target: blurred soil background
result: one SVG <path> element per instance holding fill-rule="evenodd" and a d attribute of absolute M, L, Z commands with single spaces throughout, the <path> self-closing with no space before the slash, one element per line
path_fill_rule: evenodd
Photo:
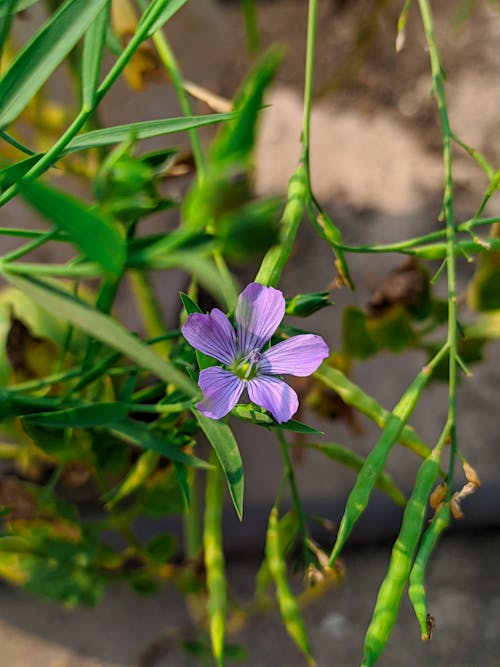
<path fill-rule="evenodd" d="M 442 193 L 441 142 L 435 103 L 431 97 L 428 57 L 416 5 L 409 14 L 405 49 L 395 54 L 395 26 L 402 3 L 394 0 L 321 0 L 319 13 L 311 155 L 314 191 L 343 232 L 346 243 L 391 242 L 437 229 Z M 410 605 L 404 600 L 399 622 L 379 666 L 498 667 L 500 659 L 500 539 L 499 534 L 500 460 L 498 456 L 500 373 L 498 344 L 490 344 L 484 360 L 459 387 L 459 435 L 461 447 L 484 483 L 480 491 L 462 507 L 466 515 L 461 528 L 442 540 L 429 571 L 428 590 L 436 627 L 432 642 L 423 645 Z M 152 598 L 143 598 L 118 587 L 109 591 L 98 609 L 69 611 L 3 586 L 0 590 L 0 667 L 183 667 L 192 664 L 173 647 L 179 637 L 191 637 L 188 616 L 179 593 L 170 588 Z M 500 73 L 499 69 L 500 13 L 494 2 L 474 1 L 435 3 L 437 35 L 448 80 L 447 89 L 452 127 L 463 140 L 483 152 L 493 165 L 500 164 Z M 306 618 L 319 667 L 354 667 L 360 663 L 362 641 L 400 518 L 400 511 L 376 493 L 371 507 L 344 556 L 346 580 L 308 608 Z M 303 0 L 269 0 L 258 3 L 261 50 L 278 40 L 286 45 L 287 54 L 262 115 L 255 181 L 258 194 L 283 194 L 299 155 L 307 3 Z M 168 34 L 186 76 L 230 98 L 250 65 L 239 2 L 194 0 L 169 25 Z M 280 481 L 281 463 L 272 435 L 236 425 L 246 473 L 246 521 L 240 528 L 228 508 L 227 537 L 230 583 L 241 595 L 250 594 L 264 539 L 266 517 Z M 401 256 L 349 256 L 356 292 L 334 291 L 335 306 L 312 317 L 307 323 L 336 349 L 340 340 L 340 311 L 347 304 L 363 306 L 390 270 L 402 262 Z M 354 475 L 308 451 L 296 472 L 307 510 L 338 521 Z M 328 289 L 335 276 L 332 254 L 305 223 L 281 285 L 286 294 Z M 394 356 L 386 354 L 353 367 L 352 379 L 390 409 L 425 360 L 418 352 Z M 257 618 L 233 639 L 249 647 L 249 658 L 241 664 L 255 667 L 298 666 L 305 664 L 288 639 L 275 613 Z M 105 101 L 102 115 L 107 124 L 179 114 L 173 94 L 165 82 L 156 82 L 134 96 L 120 83 Z M 455 150 L 456 221 L 473 216 L 487 187 L 486 177 L 464 151 Z M 359 455 L 368 453 L 378 432 L 365 418 L 326 420 L 305 412 L 300 417 L 325 431 L 326 439 L 350 445 Z M 432 384 L 411 420 L 420 435 L 433 443 L 444 424 L 447 406 L 446 386 Z M 418 462 L 406 450 L 394 449 L 388 468 L 405 491 L 410 491 Z M 177 311 L 177 288 L 183 286 L 183 275 L 174 273 L 156 280 L 171 324 Z M 4 225 L 12 225 L 21 214 L 25 225 L 27 212 L 14 200 L 4 210 Z M 474 269 L 463 260 L 459 267 L 462 290 Z M 134 326 L 124 294 L 119 312 Z"/>

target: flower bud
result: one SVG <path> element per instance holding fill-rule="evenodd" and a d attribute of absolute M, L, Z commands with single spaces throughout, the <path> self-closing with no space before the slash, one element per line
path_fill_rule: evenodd
<path fill-rule="evenodd" d="M 327 306 L 332 305 L 328 298 L 329 294 L 328 292 L 319 292 L 317 293 L 313 293 L 299 294 L 292 298 L 287 300 L 286 305 L 286 314 L 299 317 L 306 317 Z"/>

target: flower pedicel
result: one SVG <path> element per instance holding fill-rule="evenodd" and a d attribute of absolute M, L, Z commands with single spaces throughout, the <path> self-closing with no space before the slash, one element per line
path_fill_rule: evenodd
<path fill-rule="evenodd" d="M 203 393 L 203 400 L 196 405 L 204 415 L 217 420 L 228 414 L 238 401 L 243 391 L 247 389 L 250 401 L 268 410 L 279 423 L 288 421 L 298 409 L 298 397 L 294 390 L 277 376 L 284 374 L 302 377 L 312 374 L 329 354 L 328 347 L 322 337 L 311 334 L 297 335 L 262 351 L 278 327 L 285 314 L 285 300 L 281 291 L 255 283 L 250 283 L 240 295 L 235 313 L 237 328 L 236 333 L 227 316 L 220 310 L 214 307 L 209 314 L 194 313 L 189 316 L 182 329 L 183 336 L 195 348 L 221 362 L 226 367 L 214 366 L 201 370 L 199 378 L 199 385 Z"/>

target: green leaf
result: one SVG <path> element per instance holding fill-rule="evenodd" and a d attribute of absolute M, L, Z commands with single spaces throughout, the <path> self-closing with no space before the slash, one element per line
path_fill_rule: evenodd
<path fill-rule="evenodd" d="M 491 339 L 496 339 L 500 338 L 500 310 L 496 310 L 484 315 L 478 319 L 475 323 L 470 324 L 465 327 L 465 334 L 467 337 L 471 337 Z"/>
<path fill-rule="evenodd" d="M 146 546 L 146 550 L 151 561 L 155 564 L 162 565 L 168 562 L 175 555 L 177 547 L 177 542 L 174 536 L 170 534 L 163 534 L 155 536 L 152 540 L 150 540 Z"/>
<path fill-rule="evenodd" d="M 163 26 L 177 11 L 183 7 L 187 0 L 163 0 L 163 2 L 158 3 L 154 3 L 150 6 L 155 10 L 158 11 L 158 4 L 167 5 L 160 12 L 157 18 L 146 34 L 146 38 L 150 37 L 163 27 Z M 146 11 L 142 17 L 139 25 L 148 19 L 149 11 Z"/>
<path fill-rule="evenodd" d="M 68 0 L 49 20 L 21 51 L 0 81 L 0 128 L 4 128 L 14 121 L 57 67 L 64 59 L 95 19 L 107 0 Z"/>
<path fill-rule="evenodd" d="M 222 422 L 213 420 L 205 416 L 194 408 L 192 411 L 199 424 L 214 450 L 218 458 L 228 485 L 231 498 L 239 519 L 242 520 L 243 512 L 243 504 L 244 480 L 242 462 L 237 443 L 231 430 L 228 425 Z"/>
<path fill-rule="evenodd" d="M 220 132 L 212 145 L 210 153 L 210 161 L 214 163 L 228 160 L 237 161 L 246 159 L 254 147 L 256 134 L 257 121 L 263 102 L 264 93 L 271 82 L 283 57 L 283 49 L 275 48 L 268 51 L 255 66 L 236 97 L 234 107 L 238 112 L 237 118 Z"/>
<path fill-rule="evenodd" d="M 30 181 L 21 183 L 20 188 L 22 196 L 43 216 L 54 223 L 68 234 L 69 238 L 88 258 L 101 266 L 105 272 L 114 275 L 119 275 L 123 268 L 125 260 L 125 244 L 124 240 L 113 223 L 75 198 L 60 191 L 39 182 Z"/>
<path fill-rule="evenodd" d="M 177 133 L 233 119 L 237 116 L 234 112 L 228 113 L 212 114 L 201 116 L 185 117 L 153 120 L 145 121 L 96 130 L 79 135 L 68 144 L 61 155 L 127 141 L 132 137 L 137 140 Z"/>
<path fill-rule="evenodd" d="M 306 425 L 296 420 L 292 419 L 287 422 L 280 424 L 273 419 L 271 415 L 257 407 L 252 405 L 242 404 L 237 404 L 231 412 L 232 415 L 249 422 L 270 429 L 278 429 L 298 433 L 314 435 L 322 435 L 322 432 L 312 427 Z"/>
<path fill-rule="evenodd" d="M 148 428 L 145 424 L 135 421 L 129 419 L 120 421 L 105 428 L 108 431 L 123 441 L 141 448 L 159 453 L 174 462 L 200 468 L 209 468 L 210 466 L 204 461 L 192 455 L 186 453 L 174 444 L 170 442 L 163 436 L 156 433 Z"/>
<path fill-rule="evenodd" d="M 467 293 L 468 306 L 477 311 L 495 311 L 500 309 L 500 253 L 496 252 L 481 257 L 479 266 L 468 286 Z"/>
<path fill-rule="evenodd" d="M 229 120 L 237 116 L 233 113 L 225 113 L 223 114 L 211 114 L 203 116 L 185 117 L 146 121 L 97 130 L 81 134 L 71 141 L 60 154 L 60 157 L 77 152 L 128 141 L 132 137 L 137 140 L 151 138 L 185 131 Z M 0 179 L 3 190 L 19 180 L 25 174 L 43 157 L 43 153 L 39 153 L 0 170 Z"/>
<path fill-rule="evenodd" d="M 286 299 L 286 314 L 297 317 L 307 317 L 320 310 L 328 306 L 332 305 L 332 303 L 329 299 L 329 292 L 319 292 L 315 293 L 310 293 L 298 294 L 292 298 Z"/>
<path fill-rule="evenodd" d="M 82 59 L 82 103 L 84 107 L 92 107 L 95 101 L 95 93 L 98 87 L 103 55 L 103 49 L 105 42 L 107 30 L 111 0 L 106 0 L 105 4 L 91 25 L 85 36 Z"/>
<path fill-rule="evenodd" d="M 28 421 L 22 420 L 23 429 L 35 444 L 35 445 L 49 456 L 62 463 L 70 461 L 89 461 L 88 451 L 84 451 L 78 444 L 77 438 L 73 437 L 67 437 L 58 429 L 42 427 Z"/>
<path fill-rule="evenodd" d="M 158 471 L 140 488 L 137 509 L 142 514 L 151 517 L 159 517 L 182 514 L 184 507 L 184 501 L 172 468 L 167 468 Z"/>
<path fill-rule="evenodd" d="M 371 337 L 367 327 L 367 321 L 366 314 L 360 309 L 353 307 L 348 307 L 344 309 L 342 317 L 342 350 L 345 355 L 352 358 L 365 359 L 371 356 L 377 352 L 377 347 Z"/>
<path fill-rule="evenodd" d="M 386 312 L 380 316 L 367 318 L 366 323 L 369 338 L 378 349 L 385 349 L 395 353 L 401 352 L 411 346 L 415 338 L 410 323 L 410 316 L 402 305 L 394 305 Z"/>
<path fill-rule="evenodd" d="M 117 489 L 110 494 L 107 494 L 105 498 L 109 508 L 114 507 L 120 501 L 134 493 L 143 485 L 156 469 L 160 458 L 158 452 L 151 450 L 147 450 L 141 454 Z"/>
<path fill-rule="evenodd" d="M 266 199 L 260 199 L 249 203 L 235 211 L 228 213 L 216 221 L 215 230 L 222 244 L 224 253 L 236 260 L 247 263 L 251 257 L 264 253 L 273 245 L 278 243 L 279 231 L 278 221 L 283 205 L 283 199 L 276 197 Z"/>
<path fill-rule="evenodd" d="M 64 291 L 55 285 L 28 277 L 10 274 L 6 266 L 0 267 L 0 272 L 6 280 L 28 295 L 41 306 L 50 312 L 56 312 L 58 316 L 65 319 L 95 338 L 118 350 L 166 382 L 175 384 L 181 390 L 190 397 L 196 395 L 198 391 L 195 385 L 189 378 L 174 367 L 172 363 L 160 356 L 138 338 L 127 331 L 124 327 L 109 316 L 98 311 L 69 293 Z"/>
<path fill-rule="evenodd" d="M 45 412 L 34 415 L 28 415 L 23 418 L 23 421 L 28 421 L 36 425 L 54 428 L 87 428 L 104 425 L 124 419 L 127 415 L 128 409 L 127 405 L 119 402 L 112 403 L 98 403 L 59 410 L 51 412 Z"/>
<path fill-rule="evenodd" d="M 184 292 L 180 292 L 180 297 L 183 305 L 188 315 L 195 313 L 202 313 L 202 311 L 198 305 Z"/>
<path fill-rule="evenodd" d="M 37 3 L 40 0 L 16 0 L 14 9 L 12 13 L 17 13 L 24 10 Z M 7 12 L 9 12 L 9 0 L 0 0 L 0 18 L 6 15 Z"/>

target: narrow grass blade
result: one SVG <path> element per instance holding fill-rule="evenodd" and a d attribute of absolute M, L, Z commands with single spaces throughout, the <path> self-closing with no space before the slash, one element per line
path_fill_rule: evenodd
<path fill-rule="evenodd" d="M 166 382 L 175 384 L 178 388 L 190 397 L 197 395 L 197 389 L 192 380 L 181 372 L 170 362 L 160 356 L 138 338 L 130 333 L 120 324 L 107 315 L 101 313 L 69 293 L 64 291 L 55 285 L 25 276 L 13 275 L 4 265 L 0 270 L 4 279 L 25 293 L 47 310 L 51 312 L 55 312 L 62 318 L 114 349 L 119 351 Z"/>
<path fill-rule="evenodd" d="M 67 233 L 69 238 L 88 259 L 100 265 L 104 271 L 115 276 L 120 274 L 123 268 L 125 260 L 125 244 L 124 240 L 112 222 L 75 198 L 40 182 L 30 181 L 22 183 L 21 194 L 42 216 L 54 223 L 59 228 Z"/>
<path fill-rule="evenodd" d="M 108 0 L 68 0 L 45 24 L 18 55 L 0 82 L 0 128 L 5 128 L 16 119 L 32 98 L 80 39 Z"/>
<path fill-rule="evenodd" d="M 241 521 L 243 514 L 243 503 L 244 481 L 242 462 L 237 443 L 232 432 L 227 424 L 210 419 L 194 408 L 193 413 L 203 431 L 216 453 L 222 468 L 236 512 Z"/>

